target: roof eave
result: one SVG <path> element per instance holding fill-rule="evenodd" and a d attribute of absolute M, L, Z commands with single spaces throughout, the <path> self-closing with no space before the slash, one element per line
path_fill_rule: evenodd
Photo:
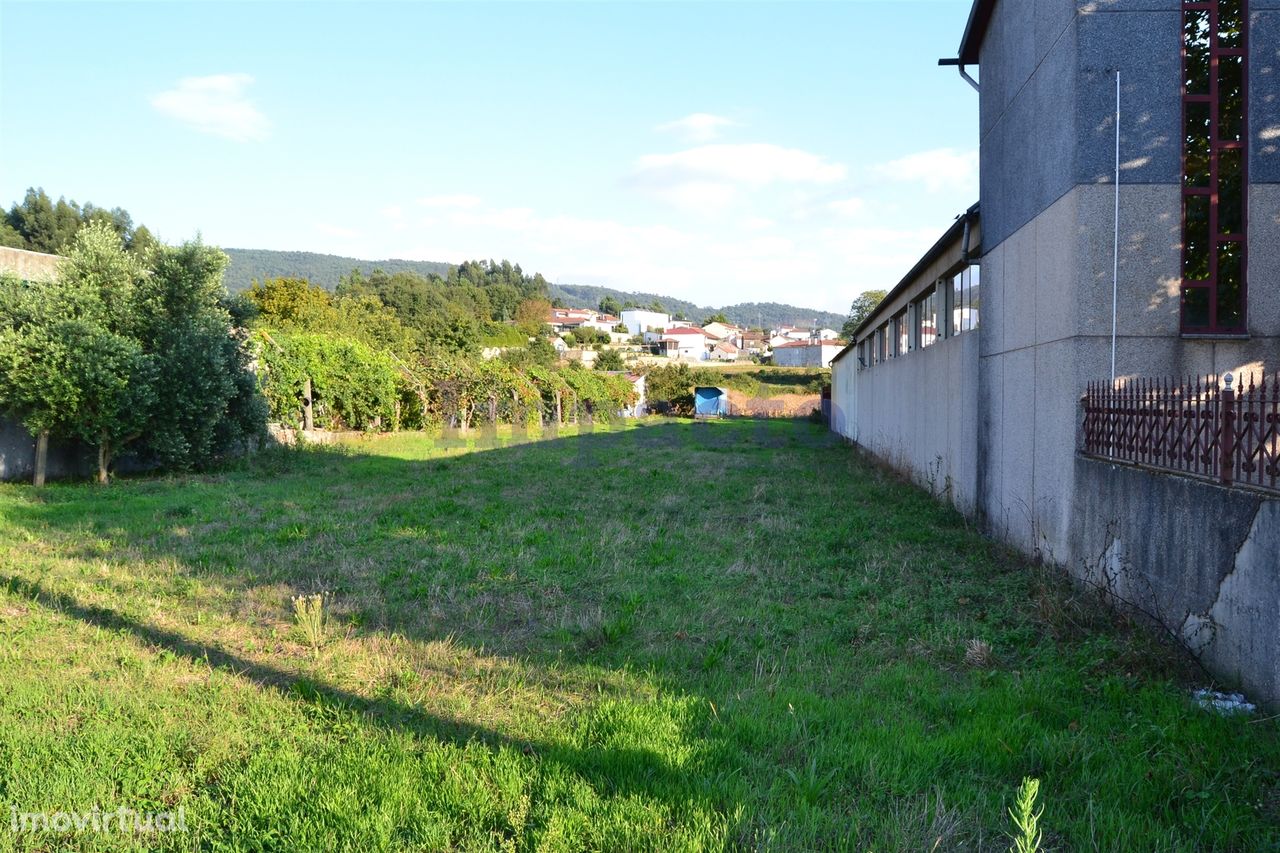
<path fill-rule="evenodd" d="M 996 0 L 974 0 L 957 56 L 962 65 L 978 65 L 981 47 L 996 5 Z"/>
<path fill-rule="evenodd" d="M 913 285 L 917 276 L 930 264 L 943 254 L 950 245 L 963 234 L 964 224 L 980 214 L 979 204 L 975 203 L 950 226 L 939 239 L 875 308 L 853 331 L 846 350 L 855 346 L 861 333 L 878 319 L 881 307 L 893 301 L 905 290 Z"/>

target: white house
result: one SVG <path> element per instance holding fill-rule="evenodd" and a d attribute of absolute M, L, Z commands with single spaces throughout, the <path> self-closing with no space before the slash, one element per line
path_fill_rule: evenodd
<path fill-rule="evenodd" d="M 795 367 L 829 367 L 832 361 L 845 345 L 841 340 L 806 340 L 788 342 L 775 347 L 772 358 L 774 366 Z"/>
<path fill-rule="evenodd" d="M 669 357 L 675 357 L 699 360 L 704 360 L 707 356 L 707 340 L 703 331 L 697 328 L 676 326 L 665 330 L 658 340 L 664 354 Z"/>
<path fill-rule="evenodd" d="M 664 329 L 672 322 L 669 314 L 642 309 L 624 309 L 621 314 L 621 321 L 632 335 L 638 335 L 650 329 Z"/>

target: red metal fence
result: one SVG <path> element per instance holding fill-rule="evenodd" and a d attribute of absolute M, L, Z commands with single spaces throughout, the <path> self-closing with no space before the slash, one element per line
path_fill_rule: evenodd
<path fill-rule="evenodd" d="M 1235 384 L 1232 375 L 1197 377 L 1185 381 L 1140 379 L 1119 383 L 1090 383 L 1084 395 L 1083 453 L 1091 456 L 1215 479 L 1227 485 L 1238 484 L 1280 492 L 1280 374 L 1251 375 Z"/>

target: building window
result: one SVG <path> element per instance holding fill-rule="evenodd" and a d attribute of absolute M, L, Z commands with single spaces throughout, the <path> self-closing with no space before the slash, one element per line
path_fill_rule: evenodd
<path fill-rule="evenodd" d="M 950 333 L 954 335 L 973 330 L 978 328 L 980 308 L 980 268 L 974 264 L 966 267 L 949 279 L 949 298 L 951 313 Z"/>
<path fill-rule="evenodd" d="M 916 336 L 921 348 L 929 346 L 938 339 L 938 328 L 937 293 L 936 288 L 930 290 L 927 295 L 916 303 Z"/>
<path fill-rule="evenodd" d="M 896 349 L 896 355 L 901 356 L 906 355 L 910 348 L 910 342 L 909 338 L 910 330 L 910 325 L 907 318 L 907 313 L 905 310 L 894 318 L 893 322 L 895 331 Z"/>
<path fill-rule="evenodd" d="M 1246 209 L 1247 185 L 1246 162 L 1247 0 L 1185 1 L 1183 5 L 1183 238 L 1181 324 L 1184 333 L 1230 334 L 1246 332 Z"/>

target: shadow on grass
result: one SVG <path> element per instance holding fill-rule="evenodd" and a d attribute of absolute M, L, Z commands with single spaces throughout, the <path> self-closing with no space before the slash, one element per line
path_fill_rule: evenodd
<path fill-rule="evenodd" d="M 359 603 L 350 611 L 362 634 L 381 632 L 424 643 L 448 638 L 489 655 L 512 655 L 537 667 L 562 666 L 565 641 L 552 613 L 523 605 L 549 588 L 563 588 L 571 619 L 598 606 L 605 624 L 591 626 L 591 636 L 570 638 L 570 663 L 612 668 L 625 663 L 630 652 L 607 639 L 621 599 L 637 590 L 617 588 L 618 575 L 591 577 L 601 530 L 617 530 L 633 512 L 650 514 L 640 546 L 665 557 L 647 566 L 659 576 L 678 572 L 686 559 L 666 549 L 664 525 L 698 507 L 697 498 L 671 499 L 669 486 L 695 474 L 685 466 L 693 453 L 705 469 L 696 473 L 714 480 L 719 466 L 767 465 L 770 451 L 800 447 L 829 448 L 838 444 L 829 434 L 804 423 L 763 422 L 744 424 L 664 422 L 618 431 L 593 431 L 588 423 L 569 436 L 449 434 L 436 439 L 426 459 L 402 459 L 374 452 L 411 436 L 378 437 L 371 451 L 354 448 L 288 450 L 211 475 L 123 481 L 112 487 L 55 487 L 36 501 L 18 503 L 10 520 L 57 544 L 60 554 L 90 561 L 104 558 L 100 546 L 84 540 L 89 530 L 144 558 L 168 558 L 192 577 L 240 597 L 256 587 L 288 586 L 301 593 L 326 588 Z M 255 660 L 50 589 L 39 581 L 13 574 L 0 578 L 10 591 L 86 624 L 124 633 L 199 665 L 214 667 L 301 702 L 346 708 L 372 725 L 459 745 L 477 742 L 557 763 L 601 791 L 681 804 L 702 802 L 731 815 L 736 803 L 654 752 L 639 748 L 582 748 L 554 740 L 516 738 L 495 729 L 443 717 L 393 699 L 360 695 L 317 679 Z M 483 591 L 492 602 L 433 620 L 420 617 L 432 596 L 422 585 L 436 582 L 449 590 L 484 586 L 506 571 L 531 577 L 517 593 Z M 666 670 L 661 679 L 692 696 L 699 695 L 697 679 Z M 450 565 L 435 550 L 440 543 L 472 551 Z M 239 541 L 243 564 L 222 558 L 227 541 Z M 342 560 L 358 550 L 366 567 L 352 572 Z M 326 525 L 343 513 L 355 520 L 336 533 Z M 649 607 L 663 607 L 664 593 L 655 584 Z M 707 733 L 688 731 L 689 740 L 704 743 Z M 174 526 L 189 531 L 180 539 L 167 534 Z M 528 530 L 526 543 L 503 542 Z M 564 568 L 580 553 L 583 565 Z"/>
<path fill-rule="evenodd" d="M 658 799 L 675 788 L 694 792 L 686 777 L 651 752 L 635 749 L 582 750 L 551 741 L 510 737 L 492 729 L 440 717 L 390 699 L 365 697 L 315 679 L 247 659 L 224 650 L 142 622 L 107 608 L 84 604 L 67 595 L 46 590 L 42 586 L 11 575 L 0 575 L 0 586 L 46 608 L 97 628 L 124 633 L 149 646 L 167 651 L 197 666 L 206 666 L 248 680 L 265 689 L 274 690 L 294 700 L 356 713 L 370 724 L 447 742 L 459 747 L 478 742 L 495 749 L 506 747 L 538 760 L 556 762 L 601 790 L 616 793 L 638 793 Z"/>

